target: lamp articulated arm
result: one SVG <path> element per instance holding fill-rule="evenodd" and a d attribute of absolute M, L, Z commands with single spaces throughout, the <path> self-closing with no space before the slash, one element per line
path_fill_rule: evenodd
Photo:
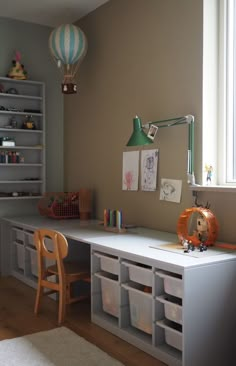
<path fill-rule="evenodd" d="M 195 184 L 194 173 L 194 117 L 195 116 L 191 115 L 184 116 L 151 122 L 149 122 L 142 127 L 141 120 L 137 115 L 133 120 L 133 132 L 126 146 L 137 146 L 148 145 L 154 142 L 147 136 L 143 130 L 143 128 L 149 129 L 151 125 L 155 125 L 159 128 L 170 127 L 184 124 L 188 124 L 188 164 L 187 169 L 188 183 Z"/>

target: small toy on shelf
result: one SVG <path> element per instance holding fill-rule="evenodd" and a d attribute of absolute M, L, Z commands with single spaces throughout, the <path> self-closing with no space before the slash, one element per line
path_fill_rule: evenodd
<path fill-rule="evenodd" d="M 32 116 L 33 115 L 27 116 L 29 115 L 26 115 L 25 120 L 22 125 L 23 130 L 24 129 L 35 130 L 36 128 L 35 122 L 33 121 Z"/>
<path fill-rule="evenodd" d="M 212 183 L 212 179 L 213 169 L 212 165 L 205 164 L 207 165 L 205 165 L 206 179 L 206 184 L 209 185 Z"/>
<path fill-rule="evenodd" d="M 8 74 L 7 73 L 7 77 L 18 80 L 26 80 L 27 78 L 27 73 L 25 69 L 23 63 L 22 65 L 20 61 L 21 59 L 21 55 L 19 51 L 16 51 L 14 60 L 12 60 L 12 66 Z"/>

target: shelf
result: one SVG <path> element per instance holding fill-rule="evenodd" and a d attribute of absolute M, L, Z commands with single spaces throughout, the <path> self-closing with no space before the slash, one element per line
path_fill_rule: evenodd
<path fill-rule="evenodd" d="M 43 132 L 42 130 L 24 129 L 8 128 L 0 128 L 0 131 L 5 132 L 5 131 L 8 132 L 15 132 L 19 133 L 17 132 L 30 133 L 37 133 L 42 134 Z"/>
<path fill-rule="evenodd" d="M 13 94 L 7 93 L 0 93 L 0 97 L 14 98 L 25 99 L 36 100 L 41 101 L 42 99 L 42 97 L 41 97 L 26 95 Z"/>
<path fill-rule="evenodd" d="M 40 180 L 3 180 L 5 181 L 0 181 L 0 184 L 7 184 L 5 183 L 10 184 L 8 183 L 13 184 L 28 184 L 41 183 L 44 181 Z"/>
<path fill-rule="evenodd" d="M 201 185 L 190 185 L 189 188 L 191 191 L 202 192 L 221 192 L 236 193 L 236 184 L 235 186 L 217 185 L 211 185 L 207 186 Z"/>
<path fill-rule="evenodd" d="M 37 146 L 0 146 L 0 150 L 42 150 L 43 148 L 43 146 L 39 146 L 35 145 Z"/>
<path fill-rule="evenodd" d="M 20 111 L 12 111 L 0 110 L 0 114 L 5 115 L 3 114 L 8 115 L 20 115 L 24 116 L 28 115 L 35 116 L 43 116 L 43 114 L 41 113 L 26 112 Z"/>
<path fill-rule="evenodd" d="M 13 167 L 11 166 L 16 167 L 41 167 L 44 165 L 40 163 L 39 164 L 35 163 L 30 164 L 32 163 L 24 164 L 26 163 L 0 163 L 0 166 L 3 167 Z"/>
<path fill-rule="evenodd" d="M 31 195 L 33 196 L 22 196 L 14 197 L 10 196 L 4 197 L 0 197 L 0 201 L 3 200 L 22 200 L 37 199 L 37 200 L 43 197 L 41 195 L 35 196 Z"/>
<path fill-rule="evenodd" d="M 16 80 L 11 78 L 5 77 L 0 77 L 0 81 L 4 83 L 4 82 L 7 83 L 19 84 L 27 86 L 33 86 L 42 87 L 44 85 L 43 83 L 39 81 L 25 80 Z"/>

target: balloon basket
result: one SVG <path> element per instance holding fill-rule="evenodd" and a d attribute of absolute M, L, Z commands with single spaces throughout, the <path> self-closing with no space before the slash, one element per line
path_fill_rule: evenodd
<path fill-rule="evenodd" d="M 77 85 L 74 83 L 62 83 L 62 93 L 67 94 L 73 94 L 77 93 Z"/>

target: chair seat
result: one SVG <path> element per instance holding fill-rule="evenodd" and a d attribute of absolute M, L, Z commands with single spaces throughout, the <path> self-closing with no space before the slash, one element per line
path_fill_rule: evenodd
<path fill-rule="evenodd" d="M 73 262 L 66 262 L 65 260 L 64 264 L 65 274 L 71 276 L 76 276 L 76 277 L 80 276 L 84 278 L 84 277 L 88 276 L 89 279 L 90 275 L 90 268 L 86 265 Z M 52 265 L 47 268 L 47 271 L 50 273 L 57 275 L 58 273 L 57 265 Z"/>

